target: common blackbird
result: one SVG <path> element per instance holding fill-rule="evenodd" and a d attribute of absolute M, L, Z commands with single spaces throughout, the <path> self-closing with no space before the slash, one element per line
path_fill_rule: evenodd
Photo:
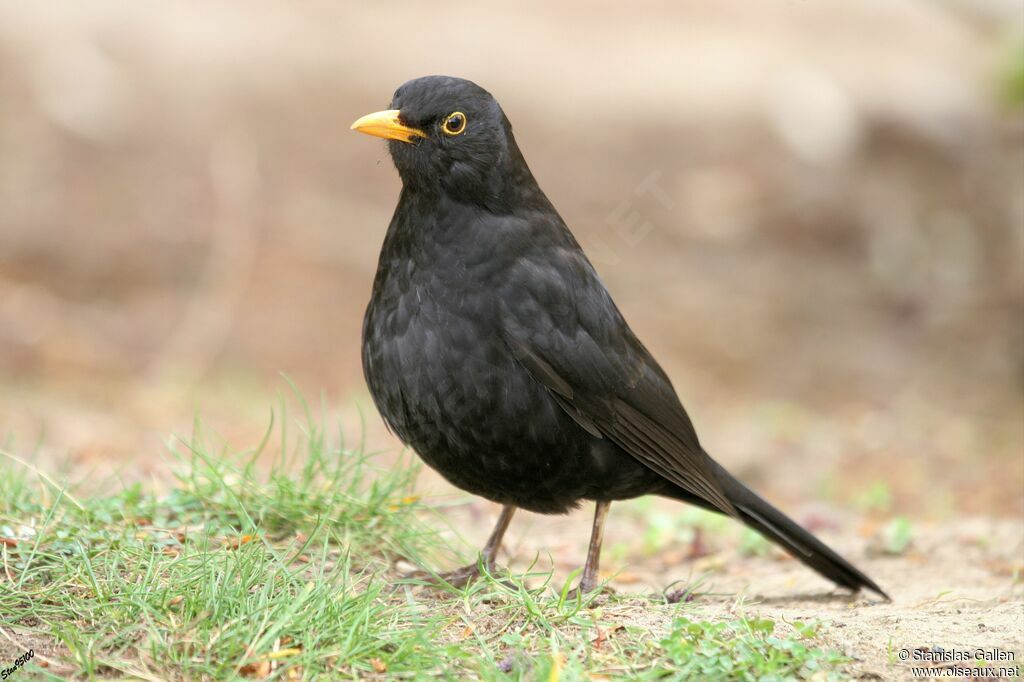
<path fill-rule="evenodd" d="M 596 588 L 603 524 L 611 502 L 649 494 L 666 496 L 738 519 L 831 581 L 856 592 L 862 587 L 887 596 L 872 580 L 728 473 L 704 451 L 666 373 L 630 329 L 589 260 L 531 173 L 515 141 L 509 120 L 493 96 L 469 80 L 433 75 L 405 82 L 395 93 L 388 110 L 363 116 L 351 128 L 386 140 L 403 185 L 382 249 L 363 328 L 362 363 L 375 404 L 391 430 L 455 486 L 505 506 L 478 562 L 443 577 L 458 586 L 477 575 L 481 564 L 492 569 L 504 533 L 517 507 L 545 514 L 566 513 L 588 499 L 596 502 L 593 532 L 578 591 L 588 592 Z"/>

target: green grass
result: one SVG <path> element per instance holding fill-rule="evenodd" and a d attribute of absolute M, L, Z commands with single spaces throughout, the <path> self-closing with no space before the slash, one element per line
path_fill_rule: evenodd
<path fill-rule="evenodd" d="M 839 678 L 846 660 L 820 646 L 817 626 L 742 619 L 713 623 L 687 620 L 688 605 L 658 603 L 633 595 L 578 601 L 546 571 L 479 581 L 463 590 L 434 591 L 395 573 L 396 559 L 427 567 L 450 565 L 472 554 L 447 540 L 438 517 L 413 494 L 416 466 L 408 460 L 380 469 L 361 446 L 345 447 L 340 437 L 330 438 L 308 413 L 297 435 L 278 424 L 256 449 L 229 453 L 197 425 L 192 439 L 173 448 L 174 485 L 157 492 L 137 484 L 95 489 L 65 489 L 26 462 L 0 458 L 0 637 L 1 670 L 31 647 L 37 655 L 11 678 L 231 679 L 240 677 L 362 679 L 582 680 L 587 679 L 784 679 L 823 674 Z"/>

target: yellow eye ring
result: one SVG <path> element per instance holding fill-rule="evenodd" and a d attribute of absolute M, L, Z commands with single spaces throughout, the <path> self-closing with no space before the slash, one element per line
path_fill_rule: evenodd
<path fill-rule="evenodd" d="M 465 130 L 467 122 L 466 115 L 459 111 L 457 111 L 450 114 L 445 120 L 442 126 L 443 132 L 450 136 L 456 136 L 460 134 Z"/>

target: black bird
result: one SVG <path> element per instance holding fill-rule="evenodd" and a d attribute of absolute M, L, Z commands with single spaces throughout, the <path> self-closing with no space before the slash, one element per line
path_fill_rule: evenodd
<path fill-rule="evenodd" d="M 431 75 L 409 81 L 396 91 L 388 110 L 366 115 L 351 125 L 354 130 L 386 139 L 403 187 L 383 244 L 363 329 L 362 364 L 375 404 L 391 430 L 455 486 L 505 506 L 479 562 L 444 576 L 458 586 L 477 576 L 480 563 L 492 569 L 504 533 L 517 507 L 545 514 L 566 513 L 587 499 L 597 502 L 593 533 L 578 591 L 589 592 L 596 586 L 604 521 L 611 502 L 649 494 L 666 496 L 739 519 L 825 577 L 853 591 L 865 588 L 886 596 L 871 579 L 732 476 L 704 451 L 667 375 L 628 326 L 589 260 L 531 173 L 515 141 L 510 122 L 493 96 L 469 80 Z"/>

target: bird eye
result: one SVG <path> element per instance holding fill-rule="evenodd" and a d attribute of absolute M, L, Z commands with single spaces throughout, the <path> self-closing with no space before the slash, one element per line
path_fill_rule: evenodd
<path fill-rule="evenodd" d="M 455 136 L 461 134 L 465 129 L 467 121 L 465 115 L 461 112 L 454 112 L 448 116 L 445 120 L 442 128 L 445 133 L 451 136 Z"/>

